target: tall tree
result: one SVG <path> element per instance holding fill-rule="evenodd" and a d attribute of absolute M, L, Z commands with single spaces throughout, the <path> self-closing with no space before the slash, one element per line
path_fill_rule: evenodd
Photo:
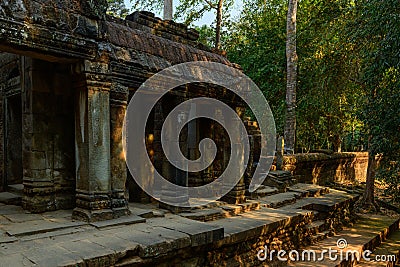
<path fill-rule="evenodd" d="M 224 20 L 228 15 L 228 10 L 233 4 L 235 0 L 181 0 L 180 4 L 177 8 L 177 18 L 181 18 L 184 19 L 184 23 L 189 25 L 194 21 L 201 18 L 205 13 L 210 11 L 214 11 L 216 15 L 215 20 L 215 38 L 214 47 L 217 51 L 221 49 L 221 34 Z"/>
<path fill-rule="evenodd" d="M 291 154 L 293 154 L 295 150 L 296 124 L 296 98 L 297 76 L 297 65 L 298 61 L 296 41 L 297 36 L 296 32 L 297 28 L 296 22 L 297 18 L 297 12 L 298 0 L 288 0 L 287 25 L 287 40 L 286 47 L 287 69 L 287 77 L 286 100 L 286 119 L 284 132 L 285 152 Z"/>
<path fill-rule="evenodd" d="M 164 6 L 163 15 L 164 13 L 163 19 L 166 20 L 172 20 L 173 16 L 173 0 L 164 0 Z"/>

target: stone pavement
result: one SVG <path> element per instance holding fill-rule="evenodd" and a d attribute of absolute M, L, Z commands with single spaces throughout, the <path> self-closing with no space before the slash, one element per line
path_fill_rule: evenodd
<path fill-rule="evenodd" d="M 27 213 L 17 206 L 0 204 L 0 266 L 106 266 L 115 265 L 118 260 L 130 255 L 136 255 L 143 258 L 156 256 L 187 247 L 205 245 L 223 238 L 223 228 L 209 225 L 177 216 L 169 213 L 165 214 L 160 210 L 156 210 L 151 206 L 142 205 L 143 208 L 131 207 L 133 215 L 113 220 L 93 223 L 88 223 L 71 220 L 72 210 L 49 212 L 40 215 Z"/>
<path fill-rule="evenodd" d="M 151 204 L 146 205 L 134 203 L 130 204 L 132 216 L 102 222 L 90 223 L 71 220 L 72 210 L 49 212 L 41 214 L 30 214 L 18 206 L 0 204 L 0 266 L 128 266 L 142 265 L 153 266 L 160 263 L 164 263 L 169 259 L 180 262 L 180 258 L 173 259 L 174 255 L 188 259 L 197 257 L 196 261 L 188 261 L 187 266 L 203 266 L 202 260 L 212 254 L 224 255 L 224 247 L 234 246 L 255 240 L 263 236 L 269 237 L 271 233 L 284 231 L 286 226 L 289 230 L 285 235 L 290 239 L 289 233 L 295 225 L 301 225 L 305 227 L 319 229 L 326 221 L 317 222 L 307 227 L 308 218 L 319 218 L 317 208 L 334 207 L 340 204 L 358 198 L 344 192 L 333 190 L 324 195 L 314 197 L 310 192 L 317 187 L 307 188 L 302 186 L 295 188 L 298 192 L 283 193 L 259 198 L 261 205 L 257 205 L 257 210 L 242 211 L 242 213 L 228 217 L 205 222 L 198 221 L 172 214 Z M 207 265 L 224 265 L 221 261 L 216 258 L 216 263 Z M 250 251 L 250 257 L 254 259 L 256 252 Z M 173 266 L 175 263 L 171 263 L 164 266 Z M 291 201 L 286 201 L 286 197 L 290 197 Z M 291 197 L 295 194 L 294 203 Z M 244 261 L 251 261 L 248 257 Z"/>

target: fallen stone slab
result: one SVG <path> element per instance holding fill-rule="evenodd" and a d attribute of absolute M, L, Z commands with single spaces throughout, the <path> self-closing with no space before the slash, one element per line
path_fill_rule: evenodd
<path fill-rule="evenodd" d="M 149 209 L 134 208 L 130 207 L 131 214 L 142 217 L 143 218 L 153 218 L 154 216 L 153 210 Z"/>
<path fill-rule="evenodd" d="M 9 205 L 20 205 L 22 200 L 22 196 L 20 195 L 8 192 L 4 192 L 0 193 L 0 203 L 6 204 Z"/>
<path fill-rule="evenodd" d="M 24 188 L 23 184 L 12 184 L 14 185 L 9 185 L 7 186 L 7 190 L 12 193 L 15 193 L 21 195 L 23 194 L 23 190 Z"/>
<path fill-rule="evenodd" d="M 88 224 L 84 222 L 76 222 L 58 223 L 47 221 L 43 219 L 42 220 L 38 220 L 21 223 L 15 223 L 3 226 L 3 228 L 7 233 L 8 235 L 17 237 L 22 236 L 36 234 L 53 231 L 67 228 L 72 227 L 82 226 Z"/>
<path fill-rule="evenodd" d="M 42 216 L 37 214 L 23 213 L 17 213 L 19 214 L 14 214 L 2 215 L 12 222 L 17 223 L 32 221 L 44 219 L 43 218 Z"/>
<path fill-rule="evenodd" d="M 125 225 L 129 225 L 138 223 L 142 223 L 146 221 L 146 219 L 142 217 L 135 215 L 129 215 L 131 216 L 126 216 L 115 219 L 109 220 L 101 221 L 90 223 L 90 225 L 100 229 L 102 228 L 114 226 Z"/>
<path fill-rule="evenodd" d="M 26 212 L 22 209 L 22 207 L 14 205 L 2 205 L 4 206 L 0 206 L 0 215 L 17 214 Z"/>
<path fill-rule="evenodd" d="M 82 233 L 83 235 L 86 230 L 87 230 L 85 226 L 80 226 L 76 227 L 71 227 L 47 232 L 29 235 L 20 236 L 18 239 L 21 241 L 29 241 L 33 240 L 49 238 L 53 238 L 61 236 L 69 236 L 75 234 Z"/>
<path fill-rule="evenodd" d="M 11 243 L 17 241 L 19 240 L 15 237 L 6 235 L 7 234 L 1 233 L 0 234 L 0 244 L 7 243 Z"/>

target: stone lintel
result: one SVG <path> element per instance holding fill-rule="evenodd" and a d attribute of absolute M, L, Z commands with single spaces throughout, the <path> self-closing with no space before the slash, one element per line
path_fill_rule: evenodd
<path fill-rule="evenodd" d="M 12 53 L 18 53 L 18 51 L 24 51 L 24 55 L 51 61 L 60 62 L 71 62 L 79 58 L 92 59 L 96 57 L 97 46 L 95 41 L 87 38 L 83 38 L 66 33 L 47 29 L 39 25 L 35 25 L 35 30 L 30 30 L 25 23 L 1 17 L 0 18 L 0 23 L 2 31 L 0 31 L 0 47 L 2 51 L 6 51 Z M 67 41 L 68 46 L 65 45 Z"/>

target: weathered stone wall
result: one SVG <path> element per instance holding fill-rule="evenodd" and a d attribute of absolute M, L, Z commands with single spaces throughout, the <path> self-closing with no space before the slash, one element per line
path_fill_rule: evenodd
<path fill-rule="evenodd" d="M 365 182 L 368 163 L 368 152 L 348 152 L 346 153 L 335 153 L 331 154 L 315 153 L 288 155 L 283 157 L 283 170 L 287 170 L 291 171 L 298 182 L 321 184 L 325 184 L 331 182 Z"/>

